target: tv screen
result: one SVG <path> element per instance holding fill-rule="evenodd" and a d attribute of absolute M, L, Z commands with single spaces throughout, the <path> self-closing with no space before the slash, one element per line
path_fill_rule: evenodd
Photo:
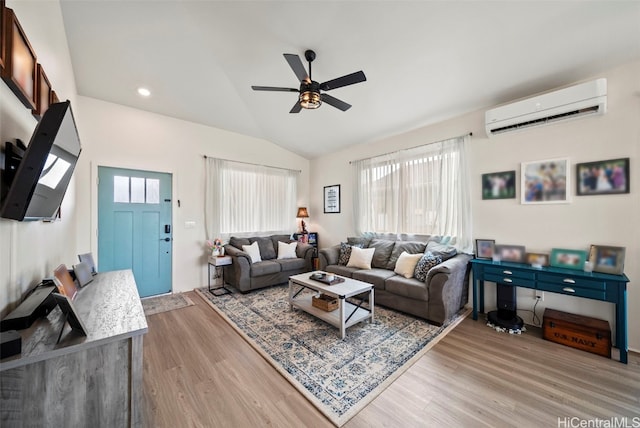
<path fill-rule="evenodd" d="M 72 111 L 69 101 L 51 104 L 35 128 L 25 153 L 16 170 L 10 183 L 6 183 L 9 187 L 1 207 L 0 217 L 18 220 L 51 220 L 55 218 L 71 178 L 81 150 L 81 146 Z M 5 173 L 8 169 L 5 164 Z"/>

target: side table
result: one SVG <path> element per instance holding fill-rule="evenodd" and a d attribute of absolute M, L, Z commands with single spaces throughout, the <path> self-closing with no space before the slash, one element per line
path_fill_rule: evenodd
<path fill-rule="evenodd" d="M 223 266 L 232 264 L 232 258 L 229 256 L 208 256 L 208 289 L 210 293 L 216 296 L 219 296 L 230 293 L 232 291 L 225 287 L 224 275 L 224 271 Z M 215 268 L 216 278 L 221 278 L 222 286 L 211 288 L 211 269 L 212 265 Z M 215 292 L 219 290 L 223 290 L 219 292 Z M 219 275 L 218 274 L 219 272 L 223 272 Z"/>

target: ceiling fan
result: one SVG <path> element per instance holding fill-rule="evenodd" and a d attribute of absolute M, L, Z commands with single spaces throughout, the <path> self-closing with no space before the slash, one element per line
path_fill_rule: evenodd
<path fill-rule="evenodd" d="M 309 109 L 316 109 L 324 102 L 342 111 L 348 110 L 351 105 L 325 93 L 321 93 L 321 91 L 326 91 L 366 81 L 366 75 L 361 71 L 356 72 L 321 83 L 312 80 L 311 64 L 316 57 L 316 53 L 312 50 L 305 50 L 305 57 L 309 65 L 309 72 L 307 73 L 299 56 L 295 54 L 283 54 L 285 58 L 297 77 L 300 81 L 300 89 L 278 87 L 258 86 L 252 86 L 252 90 L 262 91 L 298 92 L 300 94 L 297 102 L 290 111 L 290 113 L 299 113 L 302 108 Z"/>

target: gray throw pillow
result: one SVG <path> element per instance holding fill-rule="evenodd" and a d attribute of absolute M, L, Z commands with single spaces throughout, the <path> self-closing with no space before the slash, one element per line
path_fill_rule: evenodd
<path fill-rule="evenodd" d="M 392 252 L 395 245 L 395 241 L 384 240 L 380 239 L 373 239 L 370 244 L 368 248 L 375 248 L 375 251 L 371 265 L 374 268 L 379 268 L 386 269 L 390 257 Z"/>
<path fill-rule="evenodd" d="M 271 260 L 276 258 L 276 252 L 273 245 L 272 241 L 270 237 L 254 237 L 249 239 L 250 243 L 257 242 L 259 247 L 260 253 L 262 260 Z"/>
<path fill-rule="evenodd" d="M 423 282 L 426 281 L 427 274 L 430 269 L 439 264 L 443 262 L 441 256 L 437 256 L 432 254 L 431 252 L 427 251 L 421 258 L 416 265 L 414 273 L 414 277 L 418 280 Z"/>
<path fill-rule="evenodd" d="M 240 250 L 242 250 L 242 246 L 245 245 L 250 245 L 249 239 L 245 238 L 241 238 L 235 237 L 232 236 L 229 241 L 229 245 L 230 245 Z"/>
<path fill-rule="evenodd" d="M 396 241 L 392 252 L 389 258 L 386 268 L 390 270 L 394 270 L 398 259 L 403 252 L 406 252 L 410 254 L 417 254 L 424 253 L 426 246 L 426 242 L 410 241 Z"/>
<path fill-rule="evenodd" d="M 430 251 L 433 255 L 437 255 L 441 256 L 442 260 L 445 261 L 453 257 L 458 253 L 455 247 L 448 245 L 444 245 L 433 241 L 429 241 L 427 245 L 425 253 Z"/>

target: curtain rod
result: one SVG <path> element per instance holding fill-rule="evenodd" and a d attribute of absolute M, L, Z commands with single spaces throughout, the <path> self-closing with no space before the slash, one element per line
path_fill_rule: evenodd
<path fill-rule="evenodd" d="M 438 141 L 424 144 L 420 144 L 420 145 L 394 151 L 381 154 L 377 155 L 367 158 L 363 158 L 350 161 L 349 160 L 349 164 L 359 161 L 370 159 L 374 157 L 388 155 L 400 152 L 405 150 L 409 150 L 428 145 L 437 143 L 441 141 L 445 141 L 446 140 L 442 140 Z M 467 136 L 471 136 L 474 134 L 471 132 L 455 137 L 451 137 L 454 138 L 458 138 Z"/>
<path fill-rule="evenodd" d="M 292 169 L 288 168 L 278 167 L 268 165 L 252 163 L 248 162 L 233 160 L 220 158 L 212 157 L 211 158 L 230 162 L 234 162 L 244 164 L 257 166 L 261 166 L 269 168 L 279 169 L 284 170 L 297 172 L 301 173 L 303 171 L 301 170 Z M 204 155 L 204 159 L 206 159 L 209 157 L 206 155 Z"/>

